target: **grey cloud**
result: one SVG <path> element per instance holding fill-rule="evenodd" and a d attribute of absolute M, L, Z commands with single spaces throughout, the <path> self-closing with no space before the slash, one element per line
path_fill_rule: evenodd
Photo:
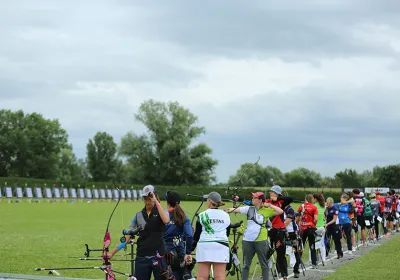
<path fill-rule="evenodd" d="M 248 3 L 244 5 L 238 2 L 227 1 L 209 2 L 184 2 L 180 1 L 178 6 L 153 2 L 141 4 L 150 10 L 162 11 L 146 23 L 146 38 L 177 42 L 191 51 L 198 52 L 207 55 L 213 54 L 218 56 L 239 57 L 252 55 L 267 56 L 279 55 L 288 60 L 310 59 L 313 57 L 323 55 L 332 57 L 367 54 L 383 54 L 390 49 L 371 47 L 352 38 L 351 29 L 352 25 L 362 20 L 377 20 L 382 21 L 390 18 L 399 23 L 397 15 L 383 5 L 375 5 L 373 1 L 363 2 L 363 9 L 355 3 L 351 5 L 328 5 L 325 9 L 322 4 L 319 9 L 313 9 L 311 4 L 286 5 L 262 1 Z M 375 9 L 383 9 L 382 15 L 378 16 Z"/>
<path fill-rule="evenodd" d="M 234 131 L 228 132 L 212 130 L 203 138 L 213 149 L 216 157 L 223 163 L 218 166 L 217 171 L 220 179 L 226 178 L 230 175 L 235 173 L 239 166 L 246 161 L 250 162 L 260 156 L 262 165 L 273 165 L 287 171 L 301 166 L 319 171 L 323 175 L 332 176 L 337 172 L 345 168 L 355 168 L 360 171 L 370 169 L 379 164 L 383 165 L 396 163 L 400 157 L 400 131 L 397 126 L 400 121 L 400 115 L 389 115 L 388 112 L 394 112 L 400 102 L 400 98 L 395 91 L 386 91 L 378 95 L 379 89 L 362 89 L 356 92 L 348 90 L 347 94 L 361 96 L 357 103 L 348 104 L 344 102 L 327 100 L 323 96 L 332 96 L 332 92 L 323 92 L 313 88 L 305 88 L 298 97 L 287 101 L 298 104 L 289 108 L 304 117 L 291 125 L 280 126 L 276 119 L 276 115 L 280 108 L 274 108 L 274 104 L 269 104 L 270 94 L 263 95 L 243 102 L 230 104 L 223 112 L 232 112 L 247 119 L 245 128 L 241 127 Z M 218 122 L 226 122 L 229 118 L 228 114 L 224 118 L 217 113 L 222 109 L 210 107 L 202 109 L 212 115 L 217 115 Z M 285 109 L 282 107 L 281 119 L 285 119 Z M 349 116 L 349 110 L 360 113 Z M 367 112 L 359 110 L 363 107 L 367 107 Z M 285 102 L 277 102 L 278 107 Z M 286 97 L 282 96 L 281 101 Z"/>
<path fill-rule="evenodd" d="M 146 130 L 135 122 L 133 116 L 143 96 L 168 99 L 163 92 L 156 92 L 161 84 L 174 89 L 202 79 L 202 73 L 195 71 L 196 64 L 215 57 L 244 58 L 252 57 L 285 59 L 290 61 L 309 60 L 318 65 L 321 57 L 354 56 L 399 56 L 389 46 L 368 44 L 354 37 L 352 31 L 355 24 L 366 22 L 400 25 L 398 1 L 350 1 L 303 1 L 284 4 L 280 1 L 254 1 L 247 3 L 232 1 L 215 1 L 135 2 L 126 1 L 103 1 L 65 2 L 41 1 L 42 5 L 31 1 L 6 1 L 0 10 L 0 101 L 4 107 L 39 112 L 50 118 L 59 118 L 68 132 L 76 154 L 80 157 L 85 157 L 87 141 L 99 130 L 111 133 L 117 143 L 128 130 L 141 133 Z M 199 105 L 191 107 L 209 132 L 198 141 L 206 141 L 214 151 L 214 155 L 220 162 L 216 173 L 222 182 L 245 161 L 255 161 L 260 154 L 262 164 L 275 165 L 285 171 L 301 166 L 313 168 L 328 176 L 345 167 L 370 168 L 376 164 L 387 164 L 398 160 L 400 132 L 397 128 L 400 118 L 396 104 L 400 104 L 398 95 L 382 86 L 347 93 L 359 97 L 351 104 L 334 99 L 335 90 L 324 92 L 314 83 L 307 88 L 294 90 L 285 97 L 277 93 L 269 92 L 246 101 L 235 102 L 221 107 Z M 140 91 L 143 84 L 148 84 L 156 88 L 137 95 L 137 104 L 128 104 L 126 94 L 108 98 L 70 94 L 80 90 L 79 82 L 123 82 Z M 246 125 L 229 123 L 232 114 L 241 118 Z M 219 121 L 227 130 L 212 128 Z M 398 69 L 398 62 L 390 70 Z"/>

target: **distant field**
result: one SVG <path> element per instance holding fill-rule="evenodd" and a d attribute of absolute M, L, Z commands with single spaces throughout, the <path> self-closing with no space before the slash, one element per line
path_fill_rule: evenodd
<path fill-rule="evenodd" d="M 288 187 L 282 189 L 285 190 L 290 193 L 290 191 L 301 191 L 310 192 L 310 193 L 314 192 L 318 193 L 322 191 L 322 188 L 314 188 L 308 187 L 304 188 L 298 187 Z M 324 188 L 324 192 L 342 192 L 342 189 L 340 188 Z M 245 189 L 254 189 L 254 187 L 242 187 Z M 263 188 L 268 189 L 265 187 L 260 187 L 261 189 Z"/>
<path fill-rule="evenodd" d="M 67 257 L 74 256 L 82 257 L 85 250 L 84 244 L 88 243 L 91 248 L 102 248 L 103 239 L 107 222 L 115 203 L 115 202 L 70 203 L 59 203 L 55 204 L 43 202 L 37 204 L 24 202 L 8 204 L 4 199 L 0 204 L 0 234 L 2 241 L 0 263 L 0 272 L 7 273 L 44 275 L 48 272 L 35 272 L 34 267 L 72 267 L 101 265 L 101 261 L 82 261 Z M 113 215 L 110 226 L 113 247 L 117 244 L 122 234 L 122 229 L 127 228 L 134 214 L 143 207 L 142 202 L 121 202 Z M 95 270 L 67 270 L 60 272 L 63 277 L 95 278 L 103 278 L 102 272 Z M 199 202 L 184 202 L 183 206 L 191 219 L 199 204 Z M 115 270 L 130 272 L 129 262 L 114 262 L 113 266 Z M 231 215 L 232 222 L 236 222 L 235 215 Z M 238 214 L 237 219 L 242 219 L 246 217 Z M 100 256 L 100 253 L 94 252 L 92 256 Z M 257 257 L 253 262 L 254 269 Z M 226 279 L 237 279 L 232 276 Z M 258 274 L 260 274 L 260 268 L 258 268 Z M 240 248 L 240 259 L 242 260 Z"/>

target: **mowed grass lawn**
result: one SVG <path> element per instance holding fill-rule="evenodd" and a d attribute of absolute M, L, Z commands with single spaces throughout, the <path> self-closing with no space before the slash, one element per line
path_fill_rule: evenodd
<path fill-rule="evenodd" d="M 101 261 L 81 261 L 75 258 L 67 258 L 72 256 L 84 257 L 85 243 L 89 244 L 89 248 L 102 248 L 105 231 L 108 219 L 116 202 L 69 203 L 46 203 L 44 199 L 41 203 L 29 203 L 25 201 L 18 203 L 7 203 L 4 199 L 0 204 L 0 234 L 1 238 L 0 261 L 0 272 L 7 273 L 24 274 L 47 275 L 48 272 L 35 272 L 36 267 L 47 268 L 91 266 L 101 265 Z M 117 245 L 122 234 L 122 229 L 128 227 L 131 220 L 135 213 L 142 209 L 143 205 L 142 201 L 132 202 L 121 201 L 112 218 L 109 229 L 112 237 L 112 247 Z M 69 277 L 89 278 L 96 279 L 103 278 L 102 272 L 97 270 L 66 270 L 60 272 L 62 276 Z M 200 204 L 199 202 L 182 202 L 182 206 L 185 208 L 190 219 Z M 113 262 L 113 269 L 130 273 L 130 262 Z M 91 257 L 100 256 L 102 252 L 91 252 Z M 237 214 L 237 218 L 246 222 L 244 215 Z M 232 223 L 236 222 L 235 215 L 231 214 Z M 253 260 L 253 271 L 257 258 Z M 242 260 L 240 243 L 240 260 Z M 260 268 L 258 267 L 258 275 L 260 275 Z M 232 241 L 234 236 L 229 236 Z M 121 249 L 120 254 L 125 253 Z M 308 258 L 305 253 L 304 259 Z M 230 278 L 236 279 L 234 275 Z M 163 201 L 162 206 L 166 207 Z"/>
<path fill-rule="evenodd" d="M 384 244 L 372 250 L 366 254 L 358 258 L 349 264 L 341 267 L 335 272 L 324 278 L 324 280 L 329 280 L 350 279 L 354 280 L 363 279 L 400 279 L 398 268 L 399 262 L 400 240 L 400 235 L 396 234 L 395 236 L 391 236 L 391 240 Z"/>

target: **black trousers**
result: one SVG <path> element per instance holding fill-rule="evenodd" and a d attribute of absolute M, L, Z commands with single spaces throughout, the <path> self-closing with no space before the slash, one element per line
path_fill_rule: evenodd
<path fill-rule="evenodd" d="M 316 228 L 306 228 L 302 233 L 302 240 L 304 248 L 306 240 L 308 240 L 311 253 L 311 257 L 312 265 L 317 265 L 317 258 L 315 246 L 315 234 Z"/>
<path fill-rule="evenodd" d="M 329 225 L 326 229 L 326 235 L 329 241 L 331 237 L 334 241 L 335 246 L 335 250 L 336 250 L 338 255 L 343 255 L 343 253 L 341 243 L 341 230 L 339 226 L 335 224 L 333 225 Z M 328 245 L 327 243 L 326 248 L 327 252 L 330 252 L 330 244 L 328 241 Z"/>
<path fill-rule="evenodd" d="M 349 251 L 353 250 L 352 249 L 352 238 L 351 240 L 352 224 L 350 223 L 346 223 L 341 225 L 341 230 L 345 233 L 347 245 Z"/>
<path fill-rule="evenodd" d="M 275 248 L 277 255 L 276 265 L 277 267 L 278 272 L 281 273 L 281 277 L 288 276 L 287 262 L 285 254 L 286 254 L 285 235 L 285 229 L 274 229 L 274 228 L 269 231 L 269 236 L 272 248 Z"/>
<path fill-rule="evenodd" d="M 373 219 L 374 223 L 375 234 L 377 241 L 379 237 L 379 226 L 380 222 L 376 219 L 376 217 L 375 215 Z"/>
<path fill-rule="evenodd" d="M 139 280 L 150 280 L 151 278 L 152 273 L 154 277 L 154 280 L 161 280 L 160 272 L 160 266 L 156 265 L 154 265 L 152 259 L 149 259 L 145 257 L 142 257 L 138 256 L 135 261 L 135 277 Z"/>
<path fill-rule="evenodd" d="M 293 271 L 295 273 L 299 273 L 299 267 L 301 262 L 300 253 L 298 251 L 298 247 L 299 246 L 295 245 L 293 247 L 295 250 L 294 255 L 295 253 L 296 262 Z M 295 241 L 297 240 L 297 236 L 296 233 L 292 232 L 290 232 L 289 235 L 290 240 Z"/>

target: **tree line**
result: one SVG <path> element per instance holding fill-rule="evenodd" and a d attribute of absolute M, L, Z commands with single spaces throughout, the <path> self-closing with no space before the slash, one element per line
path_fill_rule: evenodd
<path fill-rule="evenodd" d="M 199 125 L 197 117 L 177 102 L 161 102 L 150 99 L 142 103 L 134 116 L 135 120 L 141 123 L 148 129 L 142 136 L 129 131 L 117 143 L 111 135 L 104 131 L 97 132 L 86 144 L 86 158 L 77 158 L 68 139 L 68 134 L 57 119 L 48 119 L 38 113 L 26 113 L 22 110 L 14 111 L 4 109 L 0 111 L 0 177 L 18 177 L 57 180 L 55 181 L 110 182 L 120 184 L 153 184 L 177 186 L 188 185 L 210 185 L 216 183 L 214 171 L 219 162 L 212 157 L 212 149 L 205 143 L 193 144 L 193 142 L 206 132 L 205 128 Z M 228 183 L 236 184 L 242 171 L 248 169 L 241 179 L 241 184 L 247 186 L 267 186 L 273 179 L 282 186 L 301 187 L 370 187 L 385 186 L 400 187 L 400 165 L 393 165 L 382 167 L 375 167 L 372 171 L 357 173 L 353 168 L 338 172 L 334 177 L 323 177 L 316 171 L 300 168 L 284 173 L 278 167 L 256 165 L 252 168 L 247 169 L 253 163 L 243 163 L 235 174 L 229 178 Z"/>
<path fill-rule="evenodd" d="M 372 170 L 366 170 L 362 172 L 358 172 L 352 168 L 337 172 L 333 177 L 326 176 L 324 177 L 316 171 L 301 167 L 284 173 L 278 168 L 273 166 L 262 166 L 258 164 L 252 167 L 253 163 L 243 163 L 235 175 L 230 176 L 228 184 L 238 184 L 239 179 L 241 185 L 248 186 L 270 186 L 272 180 L 284 187 L 313 188 L 374 188 L 381 187 L 400 188 L 400 164 L 389 165 L 381 167 L 376 165 Z"/>

